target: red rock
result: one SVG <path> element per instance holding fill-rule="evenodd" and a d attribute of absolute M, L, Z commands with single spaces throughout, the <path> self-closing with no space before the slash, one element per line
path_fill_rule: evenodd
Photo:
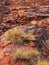
<path fill-rule="evenodd" d="M 33 48 L 36 46 L 34 43 L 30 43 L 29 46 Z"/>
<path fill-rule="evenodd" d="M 26 65 L 26 63 L 22 61 L 23 62 L 16 62 L 16 64 L 14 65 Z"/>
<path fill-rule="evenodd" d="M 1 60 L 4 56 L 4 52 L 3 49 L 0 49 L 0 58 Z"/>
<path fill-rule="evenodd" d="M 9 65 L 10 61 L 10 56 L 8 56 L 4 57 L 1 61 L 0 59 L 0 65 Z"/>
<path fill-rule="evenodd" d="M 0 48 L 2 48 L 8 45 L 10 43 L 7 41 L 1 41 L 0 44 Z"/>

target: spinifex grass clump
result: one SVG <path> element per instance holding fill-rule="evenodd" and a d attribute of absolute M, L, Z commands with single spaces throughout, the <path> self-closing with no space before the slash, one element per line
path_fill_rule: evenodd
<path fill-rule="evenodd" d="M 11 29 L 4 33 L 4 34 L 2 39 L 9 41 L 12 43 L 23 43 L 24 40 L 35 40 L 35 36 L 29 33 L 28 34 L 24 32 L 25 31 L 19 28 L 14 27 L 16 28 Z"/>
<path fill-rule="evenodd" d="M 29 48 L 29 49 L 25 47 L 21 47 L 23 48 L 18 48 L 12 56 L 12 58 L 11 59 L 15 61 L 26 61 L 27 63 L 27 65 L 36 65 L 38 60 L 40 57 L 40 52 L 36 49 Z"/>
<path fill-rule="evenodd" d="M 12 56 L 13 61 L 14 60 L 23 59 L 30 60 L 34 58 L 35 57 L 39 56 L 40 53 L 35 49 L 30 48 L 30 49 L 23 47 L 22 48 L 18 48 L 14 54 Z"/>
<path fill-rule="evenodd" d="M 15 52 L 14 54 L 13 52 L 12 59 L 12 60 L 17 61 L 26 61 L 27 63 L 27 65 L 49 65 L 49 64 L 48 60 L 46 60 L 42 58 L 41 57 L 39 50 L 38 52 L 37 49 L 31 49 L 33 48 L 27 49 L 29 48 L 21 47 L 23 48 L 18 48 Z"/>
<path fill-rule="evenodd" d="M 49 65 L 49 61 L 45 60 L 41 60 L 43 61 L 39 60 L 37 63 L 37 65 Z"/>
<path fill-rule="evenodd" d="M 11 42 L 12 43 L 22 43 L 23 42 L 22 38 L 25 37 L 25 33 L 21 30 L 16 28 L 12 28 L 14 29 L 11 29 L 6 32 L 5 33 L 3 38 L 5 39 L 3 40 L 7 40 Z"/>

